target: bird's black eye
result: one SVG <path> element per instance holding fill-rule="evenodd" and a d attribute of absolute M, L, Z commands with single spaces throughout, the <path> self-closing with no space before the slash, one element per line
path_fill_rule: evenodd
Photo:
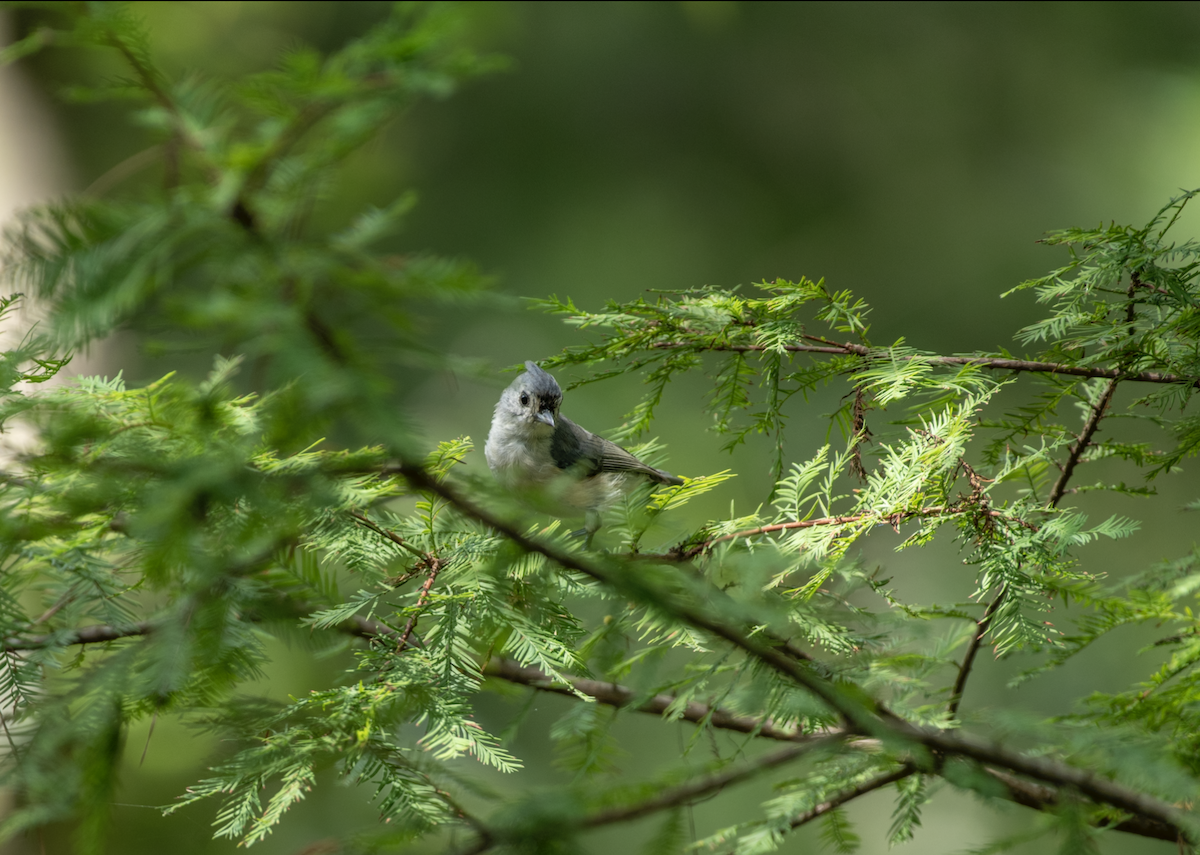
<path fill-rule="evenodd" d="M 523 406 L 528 406 L 530 401 L 529 395 L 526 393 L 522 393 L 520 397 L 520 404 Z"/>

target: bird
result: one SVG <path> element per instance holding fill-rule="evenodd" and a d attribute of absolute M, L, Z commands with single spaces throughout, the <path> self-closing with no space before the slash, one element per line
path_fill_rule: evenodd
<path fill-rule="evenodd" d="M 559 517 L 585 515 L 585 528 L 575 534 L 586 534 L 585 549 L 590 549 L 593 537 L 601 526 L 601 512 L 615 503 L 640 477 L 661 485 L 684 485 L 684 479 L 646 464 L 617 444 L 594 434 L 561 415 L 562 391 L 554 377 L 531 361 L 525 361 L 525 370 L 504 390 L 495 408 L 484 452 L 490 470 L 501 484 L 534 501 L 534 505 Z"/>

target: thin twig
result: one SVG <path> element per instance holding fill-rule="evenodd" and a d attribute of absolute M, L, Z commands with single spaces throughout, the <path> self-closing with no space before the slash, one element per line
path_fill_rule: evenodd
<path fill-rule="evenodd" d="M 392 531 L 383 528 L 370 519 L 363 513 L 351 510 L 350 515 L 365 527 L 385 538 L 419 558 L 425 560 L 427 554 L 413 546 Z"/>
<path fill-rule="evenodd" d="M 178 182 L 178 167 L 177 144 L 182 142 L 202 154 L 205 150 L 201 143 L 189 134 L 187 123 L 168 91 L 161 86 L 154 69 L 144 63 L 122 38 L 110 30 L 108 34 L 108 43 L 121 54 L 133 69 L 144 87 L 172 118 L 172 136 L 164 145 L 165 186 L 171 190 Z M 215 184 L 220 170 L 209 160 L 205 165 L 208 176 Z M 105 180 L 103 175 L 99 181 Z"/>
<path fill-rule="evenodd" d="M 899 769 L 875 777 L 841 793 L 793 818 L 788 825 L 794 830 L 822 816 L 855 799 L 908 777 L 918 771 L 914 765 L 906 764 Z"/>
<path fill-rule="evenodd" d="M 109 189 L 154 163 L 162 155 L 162 146 L 156 145 L 139 152 L 125 159 L 109 169 L 82 191 L 81 195 L 97 197 L 103 196 Z"/>
<path fill-rule="evenodd" d="M 65 635 L 54 633 L 37 636 L 16 636 L 3 639 L 0 643 L 0 649 L 11 651 L 40 649 L 53 646 L 69 646 L 79 644 L 102 643 L 124 638 L 151 634 L 155 628 L 153 622 L 143 621 L 122 626 L 96 625 L 78 628 Z M 278 551 L 296 543 L 296 535 L 285 535 L 257 555 L 231 563 L 225 570 L 226 577 L 240 577 L 248 575 L 272 559 Z"/>
<path fill-rule="evenodd" d="M 703 796 L 718 793 L 726 788 L 743 782 L 768 770 L 790 762 L 826 744 L 833 744 L 840 740 L 840 736 L 827 738 L 813 744 L 792 746 L 773 753 L 764 755 L 734 769 L 715 774 L 663 791 L 656 795 L 633 804 L 604 809 L 583 817 L 573 824 L 578 828 L 595 828 L 616 823 L 635 820 L 656 812 L 686 805 Z M 455 855 L 477 855 L 506 840 L 494 830 L 488 838 L 480 837 Z"/>
<path fill-rule="evenodd" d="M 686 783 L 678 787 L 666 790 L 655 796 L 635 804 L 602 810 L 585 818 L 578 824 L 582 827 L 590 828 L 637 819 L 658 811 L 688 804 L 698 798 L 707 794 L 719 792 L 727 787 L 743 782 L 767 770 L 789 763 L 814 750 L 840 742 L 843 736 L 827 736 L 806 745 L 791 746 L 755 759 L 749 763 L 740 767 Z"/>
<path fill-rule="evenodd" d="M 74 587 L 71 587 L 53 604 L 42 614 L 29 623 L 31 627 L 40 625 L 46 622 L 75 598 L 76 594 Z"/>
<path fill-rule="evenodd" d="M 1020 805 L 1042 811 L 1053 809 L 1061 800 L 1057 791 L 1052 788 L 1026 781 L 1004 772 L 984 768 L 983 772 L 1004 786 L 1008 799 Z M 904 778 L 917 771 L 914 766 L 908 765 L 896 771 L 878 776 L 835 796 L 829 800 L 793 818 L 790 825 L 793 830 L 849 802 Z M 1179 838 L 1178 829 L 1143 817 L 1135 816 L 1116 822 L 1101 817 L 1096 825 L 1145 837 L 1175 842 Z"/>
<path fill-rule="evenodd" d="M 982 617 L 977 621 L 975 630 L 961 664 L 958 673 L 952 692 L 948 710 L 951 717 L 956 717 L 966 686 L 977 653 L 984 640 L 994 615 L 1002 603 L 1004 592 L 1003 588 L 988 605 Z"/>
<path fill-rule="evenodd" d="M 1088 448 L 1096 431 L 1110 404 L 1119 381 L 1113 378 L 1106 386 L 1097 403 L 1092 406 L 1090 415 L 1076 442 L 1070 450 L 1059 477 L 1051 491 L 1048 503 L 1050 507 L 1055 507 L 1065 494 L 1068 483 L 1083 454 Z"/>
<path fill-rule="evenodd" d="M 157 722 L 158 713 L 156 710 L 152 716 L 144 748 L 139 761 L 139 767 L 143 765 L 148 752 L 149 745 Z"/>
<path fill-rule="evenodd" d="M 414 612 L 409 618 L 403 631 L 397 643 L 397 652 L 404 650 L 415 627 L 421 610 L 426 603 L 433 585 L 444 564 L 439 558 L 430 554 L 427 559 L 429 566 L 428 576 L 419 593 Z"/>
<path fill-rule="evenodd" d="M 521 665 L 514 660 L 493 658 L 484 666 L 482 674 L 539 690 L 574 697 L 581 693 L 600 703 L 618 708 L 630 707 L 638 698 L 638 692 L 620 684 L 567 676 L 568 684 L 560 683 L 536 668 Z M 840 731 L 829 730 L 814 734 L 803 732 L 794 727 L 782 727 L 767 719 L 735 714 L 724 709 L 693 701 L 673 711 L 673 716 L 686 721 L 780 741 L 805 742 Z M 649 714 L 660 715 L 677 706 L 678 698 L 668 694 L 657 694 L 641 703 L 634 709 Z"/>
<path fill-rule="evenodd" d="M 470 812 L 448 792 L 441 788 L 429 774 L 409 766 L 414 772 L 422 777 L 439 798 L 461 819 L 475 831 L 481 839 L 491 839 L 492 833 L 484 823 Z"/>
<path fill-rule="evenodd" d="M 4 710 L 0 709 L 0 727 L 4 727 L 4 735 L 5 739 L 8 743 L 8 751 L 12 752 L 13 759 L 17 761 L 18 767 L 20 764 L 20 754 L 17 750 L 17 741 L 12 739 L 12 731 L 8 729 L 8 722 L 4 715 Z M 16 703 L 12 705 L 16 708 Z"/>
<path fill-rule="evenodd" d="M 1151 796 L 1126 787 L 1098 774 L 1041 757 L 1032 757 L 1014 752 L 1000 746 L 970 737 L 908 726 L 894 728 L 902 735 L 909 735 L 933 750 L 972 759 L 988 765 L 997 766 L 1055 786 L 1072 788 L 1096 802 L 1113 806 L 1123 811 L 1168 825 L 1187 839 L 1193 839 L 1195 824 L 1185 811 Z"/>
<path fill-rule="evenodd" d="M 362 513 L 351 510 L 350 515 L 367 528 L 420 558 L 422 565 L 428 568 L 428 575 L 419 593 L 414 613 L 410 617 L 401 635 L 397 645 L 397 652 L 402 651 L 408 645 L 409 639 L 415 627 L 419 613 L 427 601 L 433 584 L 441 570 L 445 566 L 444 562 L 432 553 L 422 552 L 395 533 L 379 526 Z M 406 573 L 405 580 L 411 575 Z"/>

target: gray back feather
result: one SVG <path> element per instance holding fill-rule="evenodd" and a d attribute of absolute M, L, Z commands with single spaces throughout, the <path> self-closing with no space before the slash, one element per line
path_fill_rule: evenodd
<path fill-rule="evenodd" d="M 658 483 L 674 485 L 683 484 L 682 480 L 668 473 L 648 466 L 617 444 L 591 433 L 560 414 L 551 441 L 551 456 L 558 467 L 564 469 L 576 468 L 586 476 L 594 475 L 602 472 L 623 472 L 643 475 Z"/>

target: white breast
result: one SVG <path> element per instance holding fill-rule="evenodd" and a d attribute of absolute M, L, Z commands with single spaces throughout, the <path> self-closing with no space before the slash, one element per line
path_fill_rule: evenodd
<path fill-rule="evenodd" d="M 541 491 L 543 501 L 535 501 L 539 508 L 559 516 L 572 516 L 588 510 L 602 510 L 610 506 L 621 496 L 627 478 L 622 473 L 607 473 L 581 478 L 577 473 L 560 469 L 553 461 L 550 450 L 553 429 L 539 422 L 533 423 L 502 416 L 498 413 L 494 416 L 485 447 L 485 456 L 492 472 L 504 486 L 521 492 Z"/>

